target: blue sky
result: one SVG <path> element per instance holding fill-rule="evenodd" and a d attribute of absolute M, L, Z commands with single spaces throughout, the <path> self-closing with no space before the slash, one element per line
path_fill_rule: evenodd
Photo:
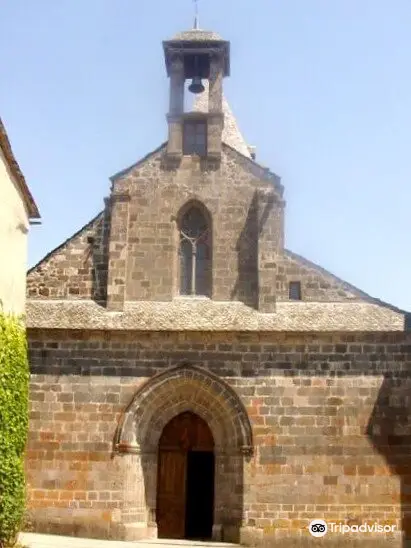
<path fill-rule="evenodd" d="M 257 147 L 257 160 L 281 176 L 287 202 L 286 217 L 286 246 L 375 296 L 411 311 L 411 249 L 411 159 L 410 148 L 411 108 L 411 79 L 409 70 L 411 54 L 411 2 L 407 0 L 310 0 L 200 0 L 201 28 L 216 30 L 232 43 L 232 75 L 225 83 L 225 92 L 247 142 Z M 140 0 L 2 0 L 0 30 L 0 111 L 15 153 L 41 211 L 43 225 L 31 228 L 29 259 L 30 266 L 71 235 L 103 208 L 103 198 L 109 194 L 109 176 L 138 160 L 166 139 L 165 115 L 169 100 L 161 41 L 192 26 L 192 0 L 146 2 Z"/>

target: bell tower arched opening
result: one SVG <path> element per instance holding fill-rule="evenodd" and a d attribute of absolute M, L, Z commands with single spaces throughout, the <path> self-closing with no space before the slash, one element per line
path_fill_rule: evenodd
<path fill-rule="evenodd" d="M 158 537 L 197 540 L 206 540 L 211 539 L 212 535 L 214 508 L 214 441 L 212 433 L 206 421 L 201 418 L 193 412 L 187 411 L 176 416 L 167 423 L 159 440 L 158 455 L 157 500 L 157 515 Z"/>

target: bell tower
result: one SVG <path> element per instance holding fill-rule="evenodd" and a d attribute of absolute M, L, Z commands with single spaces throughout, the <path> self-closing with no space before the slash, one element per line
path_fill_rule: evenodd
<path fill-rule="evenodd" d="M 168 127 L 168 139 L 167 154 L 171 159 L 179 160 L 184 155 L 196 155 L 218 161 L 221 156 L 221 145 L 224 120 L 223 107 L 223 78 L 230 75 L 230 44 L 215 33 L 195 28 L 175 35 L 171 40 L 163 42 L 167 74 L 170 80 L 170 98 L 169 111 L 167 115 Z M 187 91 L 196 94 L 204 92 L 205 88 L 202 80 L 208 80 L 209 108 L 207 113 L 193 112 L 185 112 L 185 84 L 187 80 L 192 80 Z"/>

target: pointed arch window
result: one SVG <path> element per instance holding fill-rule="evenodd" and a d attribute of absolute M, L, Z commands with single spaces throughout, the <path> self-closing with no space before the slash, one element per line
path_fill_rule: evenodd
<path fill-rule="evenodd" d="M 211 297 L 211 228 L 209 220 L 200 207 L 196 206 L 192 206 L 181 216 L 179 227 L 179 234 L 180 240 L 179 247 L 180 269 L 180 295 L 198 295 Z"/>

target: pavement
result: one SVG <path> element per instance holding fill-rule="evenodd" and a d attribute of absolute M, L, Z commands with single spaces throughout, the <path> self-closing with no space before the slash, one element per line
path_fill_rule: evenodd
<path fill-rule="evenodd" d="M 238 548 L 238 545 L 234 544 L 214 542 L 205 542 L 182 540 L 151 539 L 132 542 L 110 541 L 53 535 L 48 535 L 32 533 L 21 533 L 19 537 L 19 542 L 23 545 L 29 548 L 189 548 L 193 547 L 204 548 Z"/>

